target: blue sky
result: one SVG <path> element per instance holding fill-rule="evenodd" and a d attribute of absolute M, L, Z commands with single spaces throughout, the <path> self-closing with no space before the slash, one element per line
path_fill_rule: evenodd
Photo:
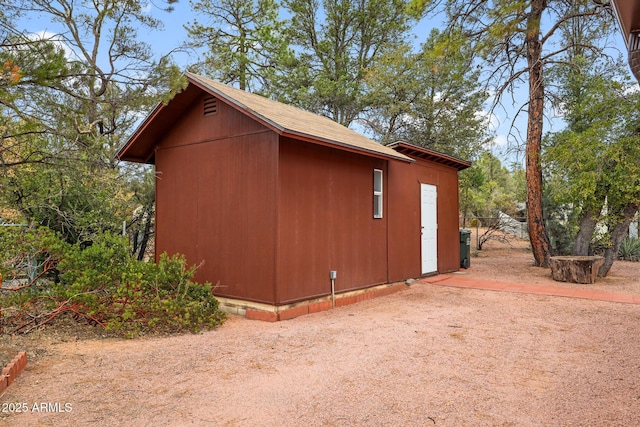
<path fill-rule="evenodd" d="M 505 96 L 502 106 L 494 110 L 491 115 L 487 111 L 483 112 L 494 128 L 495 136 L 491 149 L 503 162 L 506 167 L 513 162 L 522 163 L 523 158 L 522 153 L 518 154 L 513 150 L 515 146 L 523 141 L 526 130 L 526 113 L 521 113 L 512 128 L 512 121 L 518 108 L 523 104 L 527 97 L 526 87 L 516 92 L 515 102 L 511 106 L 511 96 Z M 187 32 L 183 27 L 196 18 L 191 9 L 191 3 L 187 0 L 180 0 L 174 6 L 174 10 L 168 13 L 150 5 L 147 9 L 151 15 L 164 23 L 164 29 L 151 32 L 141 32 L 140 37 L 151 45 L 154 51 L 160 54 L 165 54 L 179 47 L 187 38 Z M 432 27 L 444 27 L 443 19 L 429 18 L 421 21 L 413 30 L 416 45 L 422 44 L 426 39 Z M 55 32 L 55 25 L 37 18 L 24 23 L 26 29 L 32 32 L 46 31 Z M 174 60 L 183 68 L 197 59 L 189 57 L 187 53 L 175 53 Z M 550 120 L 545 123 L 545 131 L 556 130 L 561 126 L 561 122 L 556 118 L 549 116 Z M 611 37 L 619 51 L 626 51 L 622 37 L 619 33 Z M 155 3 L 161 5 L 160 1 Z"/>

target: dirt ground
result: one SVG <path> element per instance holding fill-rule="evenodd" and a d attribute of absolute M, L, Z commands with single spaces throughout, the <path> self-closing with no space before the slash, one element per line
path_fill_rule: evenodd
<path fill-rule="evenodd" d="M 565 282 L 561 283 L 553 280 L 549 269 L 536 267 L 527 241 L 516 239 L 512 239 L 507 242 L 490 241 L 484 245 L 482 251 L 474 251 L 475 231 L 472 235 L 472 249 L 471 268 L 457 273 L 466 277 L 518 283 L 530 283 L 568 287 L 583 287 L 583 288 L 640 294 L 640 262 L 615 261 L 608 275 L 603 278 L 598 278 L 594 284 L 577 284 Z"/>
<path fill-rule="evenodd" d="M 39 331 L 29 337 L 0 337 L 0 345 L 5 352 L 26 350 L 30 359 L 26 369 L 0 398 L 0 425 L 33 426 L 127 425 L 316 426 L 533 426 L 640 425 L 640 305 L 441 287 L 419 281 L 400 293 L 278 323 L 250 321 L 232 315 L 221 328 L 207 333 L 125 340 L 101 336 L 99 330 L 63 322 L 58 328 Z M 571 286 L 553 281 L 548 270 L 534 267 L 525 243 L 509 245 L 489 243 L 471 262 L 471 268 L 456 274 L 486 279 Z M 640 294 L 640 263 L 616 262 L 609 276 L 591 287 Z"/>

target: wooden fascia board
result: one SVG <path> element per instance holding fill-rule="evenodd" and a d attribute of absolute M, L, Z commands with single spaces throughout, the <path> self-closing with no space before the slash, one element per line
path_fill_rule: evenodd
<path fill-rule="evenodd" d="M 630 32 L 630 29 L 625 27 L 623 19 L 616 1 L 615 0 L 611 2 L 611 3 L 614 13 L 615 16 L 621 30 L 625 44 L 625 45 L 628 49 L 628 45 L 629 41 L 628 40 Z"/>
<path fill-rule="evenodd" d="M 301 133 L 294 132 L 287 130 L 279 134 L 281 136 L 304 141 L 340 150 L 382 159 L 387 160 L 396 160 L 411 163 L 415 162 L 415 160 L 402 154 L 398 156 L 389 155 L 371 150 L 367 150 L 363 148 L 359 148 L 345 144 L 332 140 L 320 138 Z"/>
<path fill-rule="evenodd" d="M 138 127 L 131 137 L 127 141 L 116 153 L 116 158 L 119 160 L 136 161 L 142 163 L 148 163 L 150 159 L 154 157 L 154 153 L 153 146 L 147 149 L 148 155 L 143 158 L 137 157 L 131 157 L 128 159 L 124 159 L 126 156 L 126 152 L 134 145 L 137 140 L 146 130 L 166 105 L 159 103 Z"/>
<path fill-rule="evenodd" d="M 637 0 L 614 0 L 611 2 L 613 11 L 619 26 L 622 32 L 627 49 L 631 48 L 630 41 L 632 34 L 640 32 L 640 2 Z"/>
<path fill-rule="evenodd" d="M 397 142 L 388 146 L 404 154 L 443 165 L 457 169 L 459 171 L 466 169 L 472 166 L 471 162 L 466 161 L 441 153 L 428 149 L 404 142 Z"/>

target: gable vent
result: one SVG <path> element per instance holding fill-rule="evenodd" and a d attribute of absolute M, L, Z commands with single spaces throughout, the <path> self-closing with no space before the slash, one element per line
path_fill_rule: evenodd
<path fill-rule="evenodd" d="M 209 97 L 204 100 L 204 116 L 208 116 L 213 115 L 217 113 L 217 99 L 214 97 Z"/>

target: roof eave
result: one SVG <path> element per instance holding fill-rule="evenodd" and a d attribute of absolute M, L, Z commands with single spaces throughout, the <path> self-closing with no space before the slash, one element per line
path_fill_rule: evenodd
<path fill-rule="evenodd" d="M 146 163 L 153 164 L 150 161 L 154 156 L 153 150 L 148 150 L 148 155 L 143 157 L 137 156 L 132 156 L 127 153 L 132 147 L 140 136 L 154 120 L 165 105 L 160 102 L 147 116 L 125 143 L 116 153 L 115 157 L 119 160 L 141 163 Z"/>
<path fill-rule="evenodd" d="M 626 28 L 621 14 L 618 6 L 615 0 L 611 2 L 611 5 L 616 19 L 621 30 L 626 47 L 628 48 L 628 38 L 630 33 L 630 29 Z"/>
<path fill-rule="evenodd" d="M 460 171 L 471 167 L 472 163 L 467 161 L 432 150 L 402 141 L 398 141 L 389 145 L 389 147 L 405 155 L 431 161 L 454 168 L 458 171 Z"/>
<path fill-rule="evenodd" d="M 337 141 L 288 130 L 284 130 L 280 135 L 286 137 L 303 140 L 325 146 L 334 148 L 338 148 L 342 150 L 377 158 L 401 161 L 408 163 L 416 162 L 415 160 L 401 153 L 397 153 L 397 155 L 389 154 L 367 149 L 354 147 Z"/>

